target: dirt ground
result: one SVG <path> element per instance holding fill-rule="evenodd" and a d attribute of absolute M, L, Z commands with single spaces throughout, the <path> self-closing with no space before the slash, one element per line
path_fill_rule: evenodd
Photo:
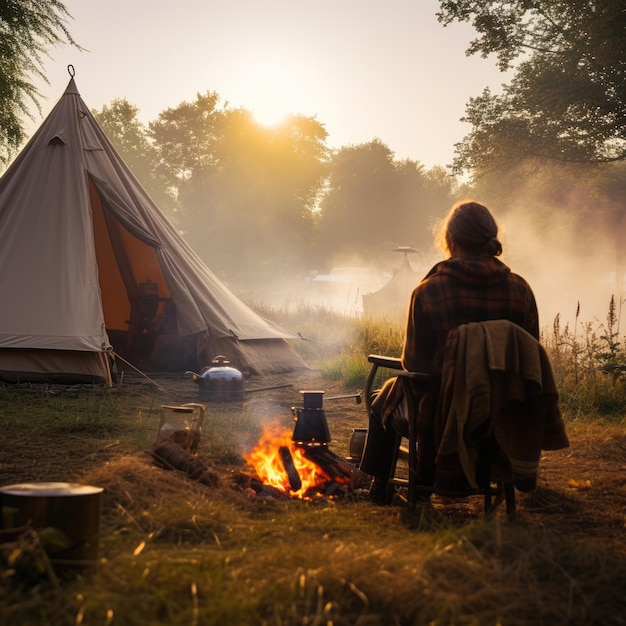
<path fill-rule="evenodd" d="M 518 519 L 571 537 L 626 556 L 626 427 L 622 424 L 587 424 L 575 422 L 568 425 L 567 430 L 571 447 L 557 451 L 546 451 L 542 456 L 537 490 L 530 494 L 516 493 Z M 453 507 L 456 515 L 476 516 L 481 514 L 482 499 L 477 497 L 456 501 L 444 501 L 435 497 L 432 502 L 437 508 Z M 352 428 L 357 421 L 362 426 L 366 425 L 364 405 L 342 404 L 341 408 L 328 404 L 327 409 L 330 425 L 336 412 L 341 411 L 341 419 L 346 420 Z"/>
<path fill-rule="evenodd" d="M 518 519 L 626 556 L 626 542 L 624 538 L 626 523 L 626 427 L 619 425 L 586 424 L 575 422 L 568 425 L 571 446 L 566 450 L 546 452 L 541 461 L 538 490 L 531 494 L 517 494 Z M 94 465 L 111 459 L 129 447 L 119 444 L 125 433 L 108 434 L 101 438 L 81 435 L 79 431 L 52 436 L 34 429 L 30 434 L 14 437 L 9 446 L 6 438 L 0 448 L 0 484 L 38 480 L 66 480 L 80 475 Z M 256 416 L 265 416 L 272 412 L 288 427 L 293 423 L 291 406 L 301 406 L 300 390 L 325 390 L 324 408 L 332 439 L 330 447 L 337 455 L 348 456 L 352 429 L 367 426 L 364 404 L 352 399 L 331 400 L 334 396 L 361 392 L 323 379 L 318 372 L 305 372 L 286 378 L 255 380 L 245 384 L 248 390 L 289 383 L 291 387 L 246 393 L 244 408 L 237 411 Z M 151 405 L 198 402 L 198 390 L 194 382 L 174 377 L 155 377 L 154 381 L 161 387 L 152 393 L 153 385 L 150 381 L 129 377 L 117 392 L 133 394 L 138 398 L 138 411 L 145 410 L 145 397 L 151 397 Z M 480 516 L 480 497 L 454 502 L 444 502 L 436 498 L 432 501 L 435 507 L 449 507 L 456 516 Z M 207 420 L 224 409 L 216 406 L 207 406 Z M 59 389 L 52 394 L 72 393 Z M 154 421 L 147 425 L 153 429 Z"/>

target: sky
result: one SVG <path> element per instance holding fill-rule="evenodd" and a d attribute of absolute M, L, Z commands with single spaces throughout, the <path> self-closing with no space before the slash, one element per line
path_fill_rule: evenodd
<path fill-rule="evenodd" d="M 464 54 L 475 33 L 469 24 L 444 26 L 436 20 L 437 0 L 264 0 L 176 0 L 62 0 L 73 18 L 67 26 L 84 53 L 67 46 L 51 49 L 44 70 L 50 84 L 40 83 L 43 117 L 51 110 L 69 82 L 68 65 L 74 66 L 76 85 L 90 109 L 99 109 L 117 98 L 125 98 L 139 109 L 139 119 L 146 124 L 164 110 L 195 99 L 197 93 L 218 92 L 222 103 L 251 110 L 260 122 L 271 122 L 290 112 L 316 117 L 328 131 L 327 145 L 332 148 L 363 143 L 378 138 L 393 151 L 397 159 L 414 159 L 428 168 L 452 163 L 455 142 L 460 142 L 470 127 L 461 121 L 468 98 L 479 95 L 487 85 L 497 92 L 505 79 L 492 60 Z M 43 119 L 38 114 L 29 129 L 32 133 Z"/>
<path fill-rule="evenodd" d="M 471 97 L 480 95 L 486 86 L 496 93 L 510 77 L 500 73 L 493 58 L 468 57 L 465 52 L 476 33 L 470 24 L 453 24 L 446 27 L 437 21 L 438 0 L 263 0 L 62 0 L 74 19 L 69 22 L 70 32 L 86 53 L 68 46 L 52 49 L 44 67 L 49 84 L 40 84 L 44 117 L 63 94 L 69 80 L 67 65 L 73 65 L 77 87 L 89 108 L 98 109 L 119 97 L 138 107 L 141 122 L 153 121 L 164 110 L 195 99 L 197 93 L 217 92 L 223 102 L 252 111 L 262 122 L 290 112 L 313 116 L 327 128 L 329 148 L 360 144 L 378 138 L 394 152 L 397 159 L 413 159 L 428 168 L 452 163 L 455 143 L 460 142 L 471 128 L 460 120 Z M 523 197 L 519 221 L 505 225 L 512 236 L 504 244 L 514 261 L 513 268 L 530 280 L 548 320 L 557 312 L 576 311 L 576 300 L 580 297 L 586 311 L 597 301 L 602 315 L 606 312 L 606 292 L 599 296 L 589 287 L 598 280 L 585 280 L 571 267 L 577 247 L 569 242 L 547 246 L 530 233 Z M 612 263 L 600 258 L 595 264 L 584 260 L 600 277 Z M 548 274 L 535 261 L 546 258 L 549 250 L 557 255 Z M 31 133 L 40 125 L 42 117 L 36 116 Z M 563 223 L 556 223 L 551 236 L 563 229 Z M 611 285 L 600 285 L 610 296 Z"/>

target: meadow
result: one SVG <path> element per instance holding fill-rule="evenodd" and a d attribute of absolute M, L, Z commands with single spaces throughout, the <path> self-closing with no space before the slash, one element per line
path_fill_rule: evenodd
<path fill-rule="evenodd" d="M 130 373 L 111 389 L 91 386 L 6 385 L 0 386 L 0 484 L 34 481 L 75 481 L 104 488 L 97 563 L 70 566 L 56 563 L 43 535 L 1 536 L 0 623 L 15 625 L 269 625 L 461 625 L 626 624 L 626 547 L 622 538 L 626 521 L 626 394 L 624 376 L 626 358 L 613 301 L 603 323 L 562 326 L 557 317 L 541 338 L 551 357 L 572 447 L 544 454 L 537 492 L 519 496 L 517 521 L 509 523 L 503 513 L 484 520 L 480 500 L 436 501 L 411 516 L 403 506 L 374 507 L 361 484 L 337 497 L 298 498 L 256 497 L 250 489 L 251 470 L 244 458 L 271 420 L 287 431 L 293 426 L 292 407 L 300 402 L 299 389 L 325 389 L 328 395 L 359 392 L 363 386 L 369 353 L 399 355 L 403 329 L 401 320 L 350 318 L 319 308 L 265 311 L 282 324 L 300 330 L 307 340 L 293 345 L 312 367 L 275 380 L 249 381 L 250 387 L 288 381 L 292 387 L 247 395 L 242 405 L 209 405 L 197 455 L 211 480 L 197 480 L 183 472 L 158 466 L 149 452 L 155 440 L 162 405 L 196 401 L 197 389 L 189 379 L 171 376 L 152 381 Z M 344 400 L 325 404 L 335 453 L 346 456 L 352 429 L 367 425 L 363 406 Z"/>

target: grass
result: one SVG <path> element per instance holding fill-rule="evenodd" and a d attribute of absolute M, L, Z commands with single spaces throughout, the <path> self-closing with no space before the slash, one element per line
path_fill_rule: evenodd
<path fill-rule="evenodd" d="M 4 623 L 60 625 L 81 624 L 273 624 L 280 625 L 325 624 L 621 624 L 626 566 L 623 558 L 536 528 L 533 524 L 508 525 L 497 519 L 466 518 L 463 523 L 441 514 L 410 517 L 402 508 L 376 507 L 364 501 L 322 499 L 314 501 L 253 501 L 226 482 L 211 491 L 178 473 L 156 469 L 140 451 L 129 450 L 123 455 L 88 468 L 83 478 L 103 486 L 106 493 L 100 545 L 101 561 L 95 569 L 62 578 L 59 588 L 42 577 L 36 584 L 20 587 L 5 571 L 0 593 Z M 124 422 L 129 430 L 140 429 L 130 410 Z M 115 428 L 98 429 L 92 434 L 101 438 Z M 220 446 L 218 457 L 229 451 Z"/>
<path fill-rule="evenodd" d="M 621 418 L 626 412 L 626 351 L 619 328 L 619 317 L 613 296 L 609 302 L 606 321 L 593 323 L 580 321 L 577 314 L 572 328 L 568 325 L 561 327 L 559 315 L 555 318 L 551 329 L 543 329 L 542 342 L 550 357 L 560 395 L 562 410 L 571 419 L 584 419 L 597 418 L 602 419 Z"/>
<path fill-rule="evenodd" d="M 125 384 L 113 389 L 31 386 L 0 386 L 0 424 L 4 441 L 0 462 L 0 485 L 18 481 L 74 479 L 104 488 L 98 565 L 71 571 L 56 565 L 57 584 L 42 566 L 42 555 L 27 545 L 0 549 L 3 567 L 0 578 L 0 623 L 15 625 L 75 626 L 85 624 L 136 626 L 163 624 L 192 626 L 225 624 L 281 626 L 396 625 L 461 625 L 626 624 L 626 562 L 623 552 L 566 533 L 558 511 L 540 519 L 528 513 L 512 525 L 499 517 L 485 521 L 479 514 L 481 503 L 423 511 L 412 517 L 401 507 L 375 507 L 357 493 L 340 499 L 321 498 L 310 501 L 251 497 L 245 488 L 246 468 L 240 450 L 258 438 L 261 428 L 257 413 L 264 400 L 257 396 L 247 406 L 214 411 L 207 421 L 198 456 L 221 477 L 218 486 L 208 487 L 179 472 L 160 469 L 145 452 L 154 438 L 164 397 L 149 386 Z M 596 345 L 586 334 L 558 328 L 548 346 L 566 403 L 566 418 L 599 447 L 593 453 L 600 461 L 624 465 L 626 441 L 623 435 L 623 381 L 602 373 L 602 331 L 596 332 Z M 310 341 L 300 346 L 323 372 L 325 379 L 352 390 L 361 384 L 367 370 L 364 356 L 371 352 L 399 355 L 403 328 L 385 321 L 354 320 L 304 308 L 298 311 Z M 285 425 L 292 421 L 283 407 Z"/>
<path fill-rule="evenodd" d="M 308 624 L 623 624 L 625 565 L 623 558 L 526 524 L 511 525 L 495 520 L 467 519 L 461 524 L 443 515 L 409 517 L 402 508 L 377 508 L 364 501 L 252 501 L 225 484 L 213 492 L 175 472 L 156 470 L 142 455 L 130 454 L 88 471 L 86 477 L 105 487 L 106 495 L 100 551 L 102 558 L 96 569 L 63 579 L 59 588 L 42 578 L 36 585 L 15 588 L 6 574 L 0 592 L 4 623 L 60 625 L 83 624 L 251 624 L 301 625 Z"/>
<path fill-rule="evenodd" d="M 561 407 L 568 419 L 621 419 L 626 412 L 626 347 L 619 326 L 619 315 L 614 297 L 609 301 L 606 321 L 593 323 L 581 321 L 577 314 L 573 326 L 562 326 L 558 315 L 550 326 L 541 330 L 541 342 L 550 357 L 561 399 Z M 330 380 L 341 380 L 347 387 L 363 385 L 369 371 L 367 354 L 378 354 L 400 357 L 404 333 L 404 321 L 396 319 L 375 319 L 346 317 L 317 307 L 303 305 L 295 311 L 273 311 L 272 317 L 288 327 L 302 329 L 307 341 L 292 344 L 307 360 L 316 362 Z"/>

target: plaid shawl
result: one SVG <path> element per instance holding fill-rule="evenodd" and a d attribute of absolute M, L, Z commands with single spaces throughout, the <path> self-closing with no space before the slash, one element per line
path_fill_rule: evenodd
<path fill-rule="evenodd" d="M 442 367 L 444 350 L 448 331 L 462 324 L 497 319 L 506 319 L 519 325 L 538 340 L 539 336 L 538 312 L 533 292 L 525 280 L 514 273 L 496 257 L 485 255 L 471 259 L 452 258 L 436 264 L 414 290 L 410 300 L 402 359 L 404 368 L 411 371 L 420 371 L 439 374 Z M 386 383 L 374 402 L 373 407 L 384 423 L 403 397 L 402 385 L 397 384 L 395 377 Z M 414 389 L 415 407 L 422 401 L 423 391 Z"/>
<path fill-rule="evenodd" d="M 539 336 L 538 312 L 533 292 L 525 280 L 512 272 L 507 266 L 495 257 L 485 255 L 474 259 L 452 258 L 436 264 L 413 292 L 410 303 L 402 358 L 404 367 L 409 370 L 440 373 L 443 360 L 443 353 L 448 333 L 451 329 L 465 323 L 501 319 L 506 319 L 519 325 L 538 340 Z"/>

